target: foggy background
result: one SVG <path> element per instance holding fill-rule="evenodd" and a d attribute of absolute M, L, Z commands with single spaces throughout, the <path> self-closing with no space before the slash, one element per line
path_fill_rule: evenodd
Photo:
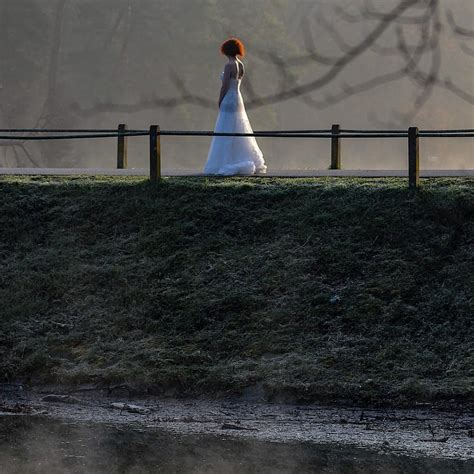
<path fill-rule="evenodd" d="M 131 128 L 148 129 L 150 124 L 159 124 L 162 129 L 213 130 L 216 118 L 220 79 L 226 58 L 219 53 L 219 45 L 229 36 L 241 37 L 247 49 L 246 70 L 242 91 L 253 130 L 310 128 L 327 129 L 335 122 L 343 128 L 407 128 L 412 125 L 425 129 L 474 128 L 474 1 L 462 0 L 228 0 L 0 0 L 0 128 L 113 128 L 124 122 Z M 26 166 L 61 167 L 116 167 L 116 139 L 88 141 L 0 143 L 0 167 Z M 330 140 L 259 138 L 269 169 L 326 169 L 330 162 Z M 343 140 L 342 167 L 350 169 L 406 169 L 406 139 L 363 140 Z M 421 138 L 421 168 L 474 168 L 474 140 L 467 138 Z M 163 168 L 203 170 L 211 138 L 162 138 Z M 129 168 L 148 167 L 148 145 L 146 136 L 129 139 Z"/>

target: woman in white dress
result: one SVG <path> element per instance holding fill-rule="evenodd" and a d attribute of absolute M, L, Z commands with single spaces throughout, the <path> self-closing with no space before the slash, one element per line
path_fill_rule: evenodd
<path fill-rule="evenodd" d="M 244 66 L 237 56 L 243 57 L 245 53 L 243 43 L 235 38 L 230 38 L 222 44 L 221 51 L 229 59 L 221 76 L 222 84 L 219 100 L 219 112 L 214 131 L 230 133 L 253 133 L 245 108 L 240 89 L 241 82 L 245 73 Z M 266 168 L 262 153 L 254 137 L 214 136 L 211 143 L 206 164 L 204 170 L 205 174 L 232 175 L 249 175 L 266 172 Z"/>

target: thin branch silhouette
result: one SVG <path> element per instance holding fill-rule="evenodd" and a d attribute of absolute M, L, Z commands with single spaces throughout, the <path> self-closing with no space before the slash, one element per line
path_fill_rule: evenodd
<path fill-rule="evenodd" d="M 464 43 L 461 43 L 460 45 L 460 49 L 467 55 L 473 57 L 474 57 L 474 49 L 472 48 L 471 48 Z"/>
<path fill-rule="evenodd" d="M 329 21 L 324 10 L 314 3 L 301 20 L 300 28 L 303 50 L 301 54 L 284 57 L 265 51 L 257 50 L 253 53 L 261 61 L 275 71 L 276 80 L 273 91 L 258 94 L 249 75 L 243 86 L 246 97 L 246 106 L 249 110 L 283 103 L 292 99 L 303 102 L 307 107 L 322 109 L 339 103 L 351 97 L 406 78 L 410 80 L 415 88 L 410 110 L 394 112 L 394 123 L 399 125 L 413 119 L 430 99 L 437 88 L 445 90 L 469 104 L 474 102 L 473 92 L 462 87 L 443 67 L 443 35 L 450 35 L 460 40 L 459 50 L 470 58 L 474 52 L 465 42 L 474 37 L 474 32 L 459 25 L 452 10 L 438 0 L 399 0 L 388 10 L 384 10 L 373 1 L 365 0 L 358 6 L 346 11 L 336 5 L 331 9 L 338 19 L 347 24 L 366 24 L 369 30 L 361 39 L 354 40 L 347 37 L 345 28 L 338 29 L 339 22 Z M 103 112 L 134 112 L 159 108 L 170 109 L 182 104 L 192 104 L 208 109 L 216 109 L 215 99 L 202 96 L 193 89 L 176 72 L 170 71 L 170 79 L 177 92 L 171 97 L 148 97 L 129 104 L 123 104 L 105 101 L 86 108 L 75 105 L 77 114 L 88 116 Z M 358 64 L 358 60 L 365 54 L 373 54 L 381 58 L 387 58 L 395 67 L 378 75 L 358 82 L 344 81 L 343 74 L 349 66 Z M 329 54 L 320 50 L 315 40 L 315 31 L 320 37 L 322 29 L 331 40 L 333 51 Z M 308 78 L 308 69 L 317 66 L 315 75 Z"/>
<path fill-rule="evenodd" d="M 456 22 L 452 10 L 448 9 L 446 12 L 446 18 L 448 23 L 451 28 L 452 32 L 455 34 L 463 37 L 474 38 L 474 30 L 470 30 L 465 28 L 460 27 Z"/>

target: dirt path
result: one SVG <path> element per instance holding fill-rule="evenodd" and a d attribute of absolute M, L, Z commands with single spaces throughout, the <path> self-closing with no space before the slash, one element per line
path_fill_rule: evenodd
<path fill-rule="evenodd" d="M 162 431 L 180 434 L 231 436 L 240 438 L 287 443 L 306 442 L 321 444 L 334 443 L 341 445 L 361 447 L 386 453 L 452 459 L 474 459 L 474 414 L 435 411 L 429 407 L 410 410 L 380 410 L 356 408 L 330 408 L 319 406 L 285 405 L 247 402 L 236 400 L 223 400 L 219 401 L 162 399 L 153 398 L 137 399 L 68 395 L 47 395 L 35 393 L 8 394 L 4 391 L 3 400 L 0 404 L 0 416 L 19 412 L 25 415 L 36 415 L 76 423 L 103 423 L 150 431 Z"/>

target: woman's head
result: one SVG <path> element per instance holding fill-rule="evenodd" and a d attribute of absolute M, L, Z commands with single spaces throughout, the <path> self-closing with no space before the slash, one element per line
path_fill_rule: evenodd
<path fill-rule="evenodd" d="M 237 56 L 244 57 L 245 55 L 245 49 L 243 43 L 239 39 L 235 38 L 230 38 L 224 42 L 221 46 L 221 51 L 224 55 L 233 57 Z"/>

